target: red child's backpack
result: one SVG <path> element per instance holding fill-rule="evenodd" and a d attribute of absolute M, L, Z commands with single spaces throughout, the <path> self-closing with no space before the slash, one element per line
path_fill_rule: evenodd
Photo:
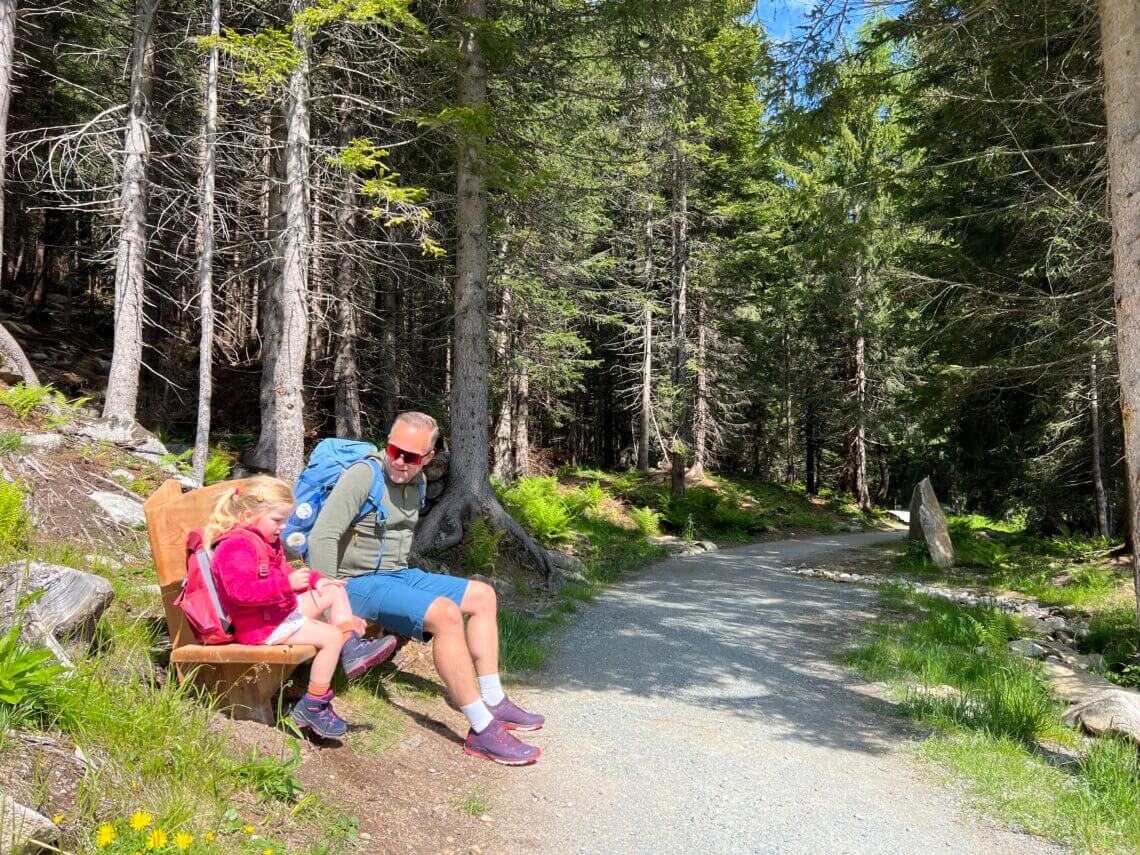
<path fill-rule="evenodd" d="M 211 570 L 212 548 L 207 548 L 201 530 L 193 530 L 188 536 L 186 545 L 187 557 L 187 574 L 182 589 L 173 603 L 182 610 L 200 644 L 211 645 L 231 643 L 235 640 L 233 625 L 218 597 L 216 581 Z M 222 537 L 234 535 L 245 536 L 255 547 L 259 560 L 259 576 L 264 579 L 268 574 L 268 553 L 260 539 L 251 532 L 236 528 Z"/>

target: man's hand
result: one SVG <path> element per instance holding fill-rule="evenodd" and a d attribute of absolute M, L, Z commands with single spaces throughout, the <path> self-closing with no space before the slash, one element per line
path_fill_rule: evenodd
<path fill-rule="evenodd" d="M 300 568 L 292 571 L 287 578 L 291 589 L 296 592 L 302 592 L 309 589 L 310 571 L 306 568 Z"/>

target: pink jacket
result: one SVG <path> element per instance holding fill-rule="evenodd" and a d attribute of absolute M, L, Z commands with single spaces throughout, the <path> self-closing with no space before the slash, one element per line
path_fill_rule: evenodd
<path fill-rule="evenodd" d="M 226 533 L 218 542 L 211 561 L 211 568 L 218 585 L 219 600 L 232 621 L 237 642 L 247 644 L 261 644 L 297 608 L 298 600 L 288 581 L 288 576 L 294 569 L 286 562 L 281 542 L 271 543 L 255 530 L 243 527 Z M 321 577 L 319 572 L 310 570 L 309 589 L 314 588 Z"/>

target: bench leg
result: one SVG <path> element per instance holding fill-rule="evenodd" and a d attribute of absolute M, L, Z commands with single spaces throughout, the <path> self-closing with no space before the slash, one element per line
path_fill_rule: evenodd
<path fill-rule="evenodd" d="M 195 666 L 193 677 L 195 684 L 205 688 L 219 699 L 219 709 L 235 719 L 256 721 L 271 726 L 276 725 L 278 718 L 273 699 L 295 669 L 296 665 L 257 663 L 208 663 Z"/>

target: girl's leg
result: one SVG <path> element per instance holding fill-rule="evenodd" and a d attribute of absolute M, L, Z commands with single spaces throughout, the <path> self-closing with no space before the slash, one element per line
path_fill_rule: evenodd
<path fill-rule="evenodd" d="M 352 623 L 352 612 L 347 593 L 344 588 L 337 586 L 329 586 L 320 591 L 308 591 L 298 596 L 299 609 L 308 617 L 319 620 L 319 616 L 327 610 L 329 614 L 329 623 L 339 628 L 345 624 Z"/>
<path fill-rule="evenodd" d="M 310 670 L 310 693 L 321 695 L 328 691 L 328 686 L 331 684 L 344 639 L 340 631 L 332 625 L 309 619 L 299 629 L 286 639 L 284 643 L 297 644 L 310 644 L 319 648 Z M 324 686 L 323 691 L 316 692 L 312 689 Z"/>

